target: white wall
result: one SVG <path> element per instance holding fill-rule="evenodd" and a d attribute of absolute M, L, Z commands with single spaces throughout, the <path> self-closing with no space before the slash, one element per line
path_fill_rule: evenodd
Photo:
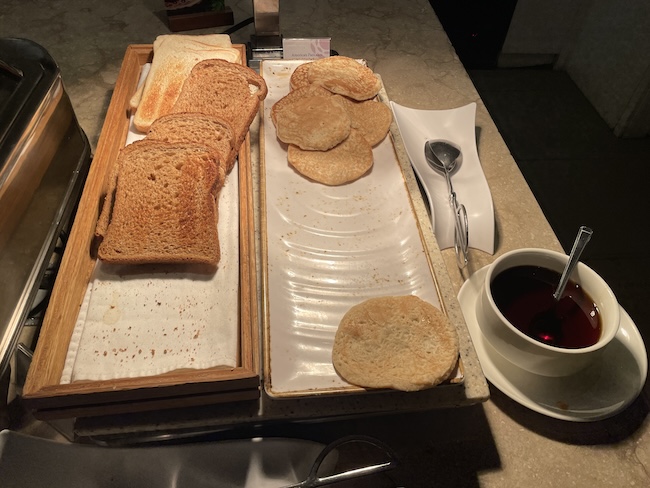
<path fill-rule="evenodd" d="M 637 137 L 650 134 L 650 0 L 519 0 L 511 24 L 502 52 L 503 65 L 526 64 L 528 60 L 540 59 L 554 60 L 556 69 L 565 70 L 617 135 L 625 137 Z"/>
<path fill-rule="evenodd" d="M 529 55 L 546 54 L 557 55 L 561 50 L 570 37 L 572 29 L 579 11 L 585 0 L 518 0 L 515 9 L 508 33 L 502 49 L 502 55 Z"/>

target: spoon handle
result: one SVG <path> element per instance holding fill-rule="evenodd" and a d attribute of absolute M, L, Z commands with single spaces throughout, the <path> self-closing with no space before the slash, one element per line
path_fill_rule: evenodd
<path fill-rule="evenodd" d="M 582 253 L 585 247 L 591 238 L 593 233 L 592 229 L 585 226 L 581 226 L 575 240 L 566 266 L 561 277 L 557 288 L 553 295 L 553 296 L 556 301 L 561 298 L 573 270 L 577 264 Z"/>

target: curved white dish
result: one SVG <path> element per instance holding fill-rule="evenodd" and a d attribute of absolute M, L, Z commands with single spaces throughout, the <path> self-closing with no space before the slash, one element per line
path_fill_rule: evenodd
<path fill-rule="evenodd" d="M 537 412 L 558 419 L 579 422 L 596 421 L 612 416 L 627 407 L 639 394 L 645 382 L 648 366 L 645 346 L 639 331 L 625 310 L 621 307 L 621 325 L 616 337 L 597 363 L 580 372 L 567 377 L 555 378 L 536 375 L 514 366 L 497 353 L 482 335 L 475 310 L 477 298 L 483 283 L 487 266 L 472 275 L 460 290 L 458 297 L 472 340 L 486 378 L 497 388 L 516 402 Z"/>
<path fill-rule="evenodd" d="M 289 91 L 289 76 L 300 61 L 264 61 L 262 71 L 269 90 L 264 106 L 264 182 L 265 221 L 261 223 L 266 232 L 267 297 L 268 313 L 266 325 L 270 376 L 265 376 L 265 387 L 269 395 L 277 398 L 319 394 L 341 391 L 366 391 L 350 385 L 338 376 L 332 365 L 331 353 L 335 332 L 342 317 L 352 306 L 370 297 L 414 294 L 436 306 L 440 306 L 432 273 L 402 172 L 389 136 L 373 149 L 374 165 L 370 173 L 349 184 L 333 187 L 310 181 L 295 172 L 287 162 L 286 146 L 278 140 L 270 116 L 271 106 Z"/>
<path fill-rule="evenodd" d="M 406 149 L 414 169 L 424 188 L 431 208 L 432 224 L 437 241 L 441 249 L 454 246 L 454 220 L 449 204 L 447 187 L 445 177 L 431 168 L 426 161 L 424 154 L 424 145 L 426 141 L 439 139 L 451 141 L 459 145 L 462 151 L 462 161 L 452 176 L 452 183 L 459 203 L 464 204 L 468 213 L 469 246 L 493 254 L 495 243 L 495 227 L 493 203 L 489 187 L 481 166 L 476 145 L 475 119 L 476 103 L 450 110 L 424 110 L 408 108 L 391 101 L 392 109 Z"/>

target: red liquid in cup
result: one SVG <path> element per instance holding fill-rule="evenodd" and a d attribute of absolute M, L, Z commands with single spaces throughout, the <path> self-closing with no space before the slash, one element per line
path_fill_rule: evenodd
<path fill-rule="evenodd" d="M 503 271 L 494 278 L 491 284 L 491 292 L 497 307 L 510 323 L 527 335 L 541 342 L 563 348 L 583 348 L 593 345 L 599 340 L 601 333 L 600 315 L 597 306 L 581 286 L 570 280 L 560 300 L 556 301 L 552 296 L 559 282 L 560 273 L 538 266 L 517 266 Z"/>

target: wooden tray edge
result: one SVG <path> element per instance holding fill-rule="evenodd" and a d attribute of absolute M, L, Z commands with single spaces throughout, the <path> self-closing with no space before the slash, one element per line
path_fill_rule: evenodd
<path fill-rule="evenodd" d="M 127 46 L 97 147 L 70 234 L 50 303 L 45 316 L 39 339 L 23 390 L 23 397 L 28 407 L 38 409 L 58 408 L 94 403 L 93 396 L 99 395 L 102 399 L 121 398 L 126 393 L 134 399 L 147 399 L 154 390 L 160 395 L 172 395 L 172 390 L 194 383 L 211 386 L 211 391 L 246 388 L 259 389 L 260 375 L 255 272 L 254 225 L 253 226 L 250 135 L 246 139 L 239 154 L 240 202 L 240 253 L 245 252 L 246 259 L 240 259 L 240 367 L 228 370 L 218 369 L 173 371 L 164 375 L 103 381 L 72 383 L 64 386 L 59 383 L 64 366 L 70 340 L 95 262 L 90 252 L 102 197 L 106 192 L 109 170 L 121 147 L 116 141 L 125 141 L 129 125 L 129 100 L 137 85 L 142 65 L 151 61 L 154 47 L 150 44 Z M 242 62 L 246 60 L 245 45 L 234 45 L 242 54 Z"/>

